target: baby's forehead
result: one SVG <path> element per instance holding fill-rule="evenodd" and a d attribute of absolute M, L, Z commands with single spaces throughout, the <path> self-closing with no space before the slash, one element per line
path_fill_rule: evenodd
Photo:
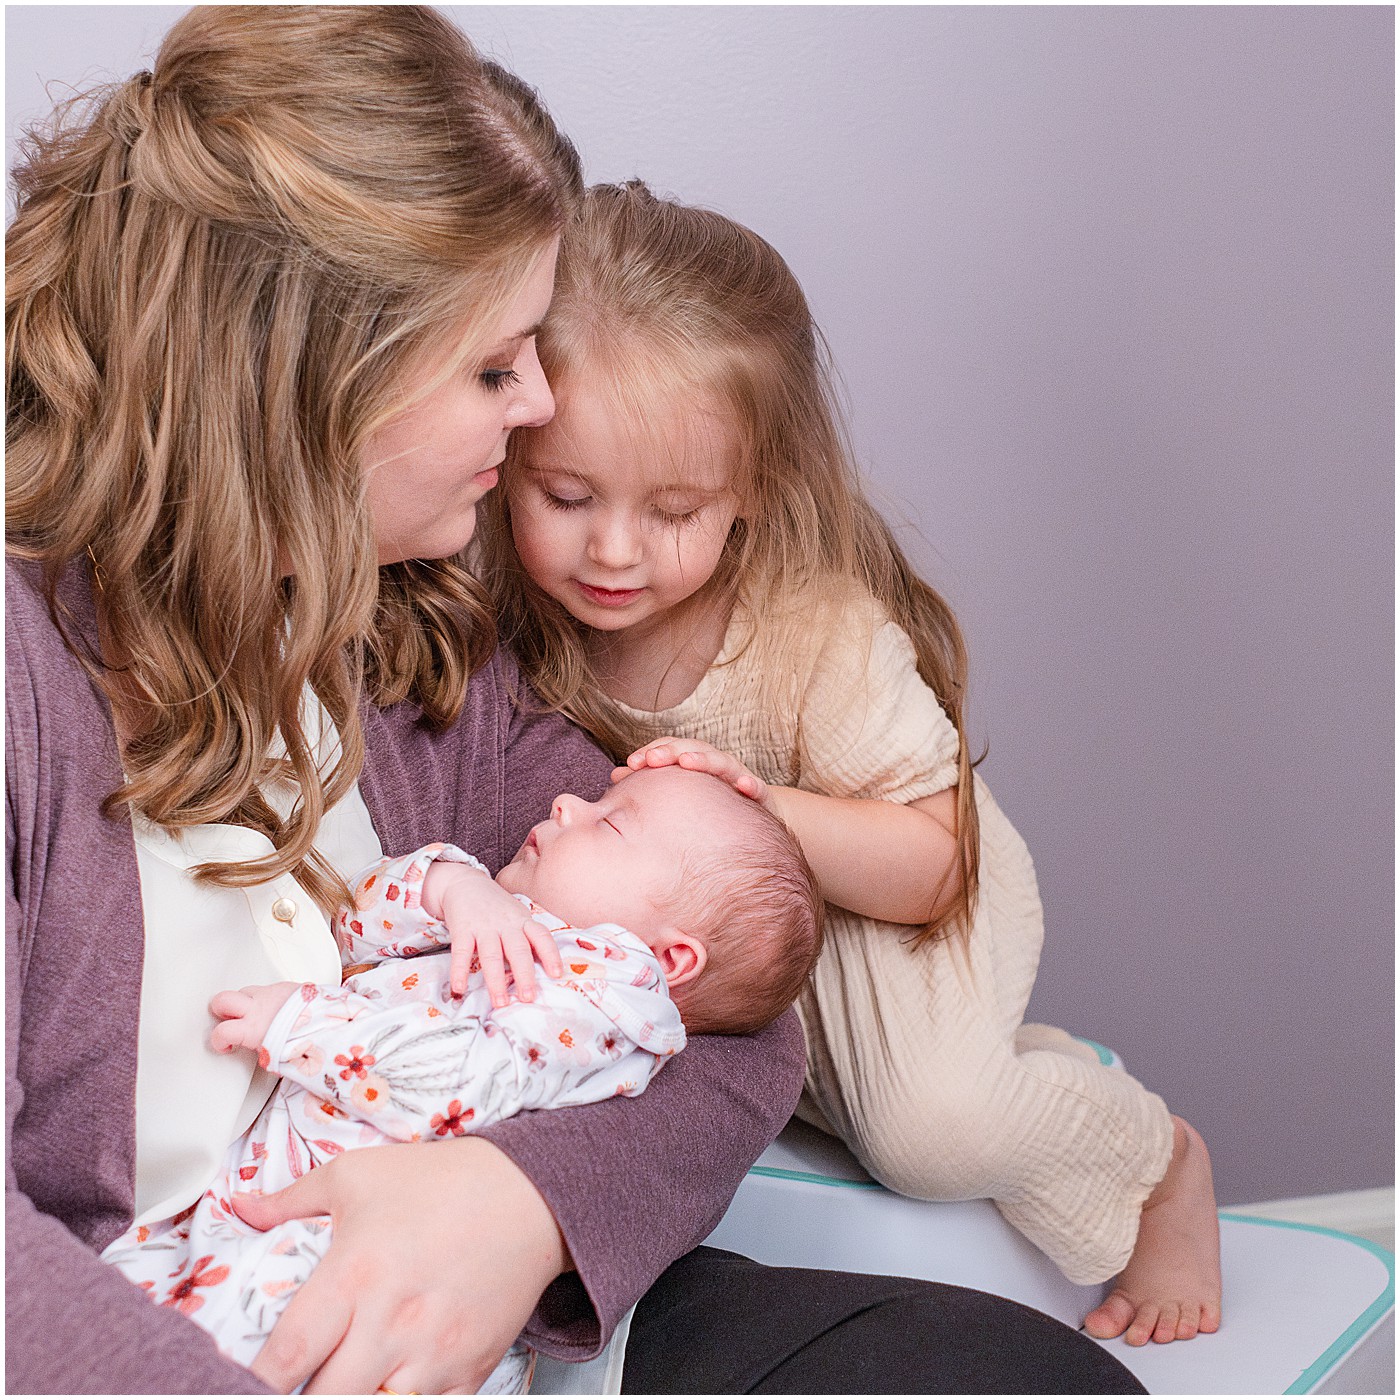
<path fill-rule="evenodd" d="M 667 767 L 638 770 L 620 781 L 616 788 L 618 799 L 634 806 L 643 816 L 682 820 L 686 833 L 695 833 L 711 828 L 730 830 L 744 819 L 744 804 L 750 802 L 721 779 L 672 765 Z"/>

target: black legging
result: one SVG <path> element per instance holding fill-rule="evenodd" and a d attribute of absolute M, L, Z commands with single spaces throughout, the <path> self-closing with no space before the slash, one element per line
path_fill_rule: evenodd
<path fill-rule="evenodd" d="M 623 1391 L 635 1394 L 946 1394 L 953 1393 L 1064 1394 L 1147 1393 L 1131 1372 L 1087 1337 L 1026 1306 L 970 1289 L 909 1279 L 796 1268 L 771 1268 L 723 1250 L 702 1247 L 673 1264 L 639 1303 L 628 1339 Z"/>

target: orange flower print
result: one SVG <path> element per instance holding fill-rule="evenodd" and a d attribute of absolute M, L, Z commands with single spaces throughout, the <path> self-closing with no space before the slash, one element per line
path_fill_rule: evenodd
<path fill-rule="evenodd" d="M 417 973 L 413 973 L 403 979 L 401 985 L 404 990 L 411 990 L 417 986 L 419 981 L 419 977 Z"/>
<path fill-rule="evenodd" d="M 208 1268 L 215 1257 L 211 1254 L 202 1257 L 195 1262 L 189 1274 L 171 1289 L 169 1295 L 163 1302 L 163 1306 L 173 1306 L 188 1317 L 204 1305 L 205 1299 L 196 1293 L 196 1289 L 214 1286 L 222 1282 L 229 1274 L 228 1265 L 212 1269 Z"/>
<path fill-rule="evenodd" d="M 355 891 L 355 902 L 357 909 L 362 911 L 368 908 L 373 898 L 372 892 L 378 880 L 378 874 L 372 874 L 365 879 Z"/>
<path fill-rule="evenodd" d="M 456 1136 L 466 1135 L 467 1130 L 466 1125 L 474 1118 L 474 1109 L 468 1108 L 464 1110 L 460 1100 L 454 1099 L 448 1106 L 446 1114 L 434 1114 L 430 1124 L 437 1136 L 442 1137 L 450 1133 Z"/>
<path fill-rule="evenodd" d="M 372 1115 L 387 1105 L 390 1100 L 389 1084 L 382 1076 L 370 1074 L 352 1087 L 350 1098 L 352 1105 L 362 1114 Z"/>
<path fill-rule="evenodd" d="M 335 1063 L 343 1067 L 340 1071 L 340 1079 L 348 1081 L 353 1077 L 363 1080 L 367 1074 L 369 1067 L 376 1063 L 376 1056 L 366 1055 L 364 1046 L 355 1045 L 351 1047 L 348 1055 L 335 1055 Z"/>
<path fill-rule="evenodd" d="M 145 1243 L 149 1237 L 150 1231 L 148 1226 L 143 1225 L 138 1227 L 137 1232 L 137 1240 L 138 1244 Z"/>
<path fill-rule="evenodd" d="M 578 1028 L 562 1015 L 546 1010 L 544 1017 L 547 1037 L 545 1044 L 551 1048 L 553 1060 L 557 1063 L 581 1066 L 587 1064 L 594 1057 L 593 1038 L 590 1034 L 585 1041 L 580 1041 Z"/>

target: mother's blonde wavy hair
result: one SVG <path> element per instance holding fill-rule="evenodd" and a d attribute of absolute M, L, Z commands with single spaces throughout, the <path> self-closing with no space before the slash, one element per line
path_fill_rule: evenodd
<path fill-rule="evenodd" d="M 378 566 L 361 459 L 369 434 L 406 405 L 404 384 L 425 365 L 469 366 L 535 261 L 572 212 L 582 190 L 577 155 L 525 84 L 479 56 L 458 29 L 432 9 L 415 6 L 195 6 L 169 30 L 152 70 L 64 105 L 45 128 L 31 132 L 17 173 L 18 212 L 7 236 L 7 551 L 43 563 L 51 610 L 71 645 L 136 730 L 123 751 L 126 782 L 106 800 L 109 813 L 128 801 L 165 828 L 229 821 L 265 832 L 276 848 L 268 857 L 199 869 L 218 884 L 249 885 L 291 870 L 324 905 L 336 902 L 343 883 L 313 849 L 322 814 L 357 782 L 364 756 L 361 702 L 414 701 L 439 726 L 459 713 L 469 673 L 489 656 L 496 640 L 488 601 L 458 559 Z M 104 654 L 122 661 L 115 670 L 78 643 L 55 595 L 62 570 L 86 559 L 99 592 Z M 339 752 L 323 772 L 301 717 L 308 682 L 339 732 Z M 259 789 L 280 778 L 294 781 L 299 800 L 284 821 Z M 280 733 L 286 759 L 269 756 Z"/>
<path fill-rule="evenodd" d="M 920 676 L 931 686 L 959 734 L 958 859 L 962 895 L 946 916 L 922 930 L 920 941 L 970 927 L 977 895 L 979 830 L 964 719 L 967 661 L 961 630 L 948 603 L 913 570 L 885 522 L 865 497 L 833 390 L 828 355 L 799 284 L 778 253 L 758 235 L 719 214 L 656 197 L 641 181 L 591 187 L 563 242 L 552 310 L 539 342 L 540 359 L 564 402 L 574 375 L 609 393 L 622 420 L 644 425 L 653 414 L 717 406 L 737 444 L 735 483 L 740 513 L 708 588 L 749 620 L 750 634 L 740 647 L 756 647 L 768 705 L 790 709 L 800 702 L 794 691 L 816 602 L 836 627 L 855 584 L 870 594 L 913 641 Z M 500 630 L 543 699 L 584 725 L 617 759 L 657 734 L 612 703 L 589 664 L 585 629 L 526 575 L 510 538 L 509 473 L 530 458 L 532 434 L 514 434 L 508 456 L 506 488 L 489 498 L 478 541 L 481 576 L 496 597 Z"/>

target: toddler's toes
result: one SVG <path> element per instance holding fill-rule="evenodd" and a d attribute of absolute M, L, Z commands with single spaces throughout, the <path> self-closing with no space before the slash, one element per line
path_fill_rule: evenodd
<path fill-rule="evenodd" d="M 1125 1343 L 1134 1346 L 1144 1346 L 1154 1334 L 1159 1312 L 1159 1305 L 1149 1302 L 1139 1306 L 1132 1322 L 1124 1335 Z"/>
<path fill-rule="evenodd" d="M 1083 1324 L 1084 1329 L 1090 1336 L 1100 1339 L 1109 1339 L 1121 1335 L 1130 1324 L 1136 1311 L 1135 1305 L 1122 1293 L 1115 1289 L 1102 1304 L 1087 1315 Z"/>
<path fill-rule="evenodd" d="M 1177 1326 L 1176 1335 L 1176 1340 L 1192 1340 L 1199 1331 L 1201 1311 L 1200 1305 L 1191 1303 L 1181 1305 L 1180 1318 Z"/>
<path fill-rule="evenodd" d="M 1157 1321 L 1152 1333 L 1153 1341 L 1159 1344 L 1167 1343 L 1176 1340 L 1181 1309 L 1177 1302 L 1169 1302 L 1160 1306 Z"/>

